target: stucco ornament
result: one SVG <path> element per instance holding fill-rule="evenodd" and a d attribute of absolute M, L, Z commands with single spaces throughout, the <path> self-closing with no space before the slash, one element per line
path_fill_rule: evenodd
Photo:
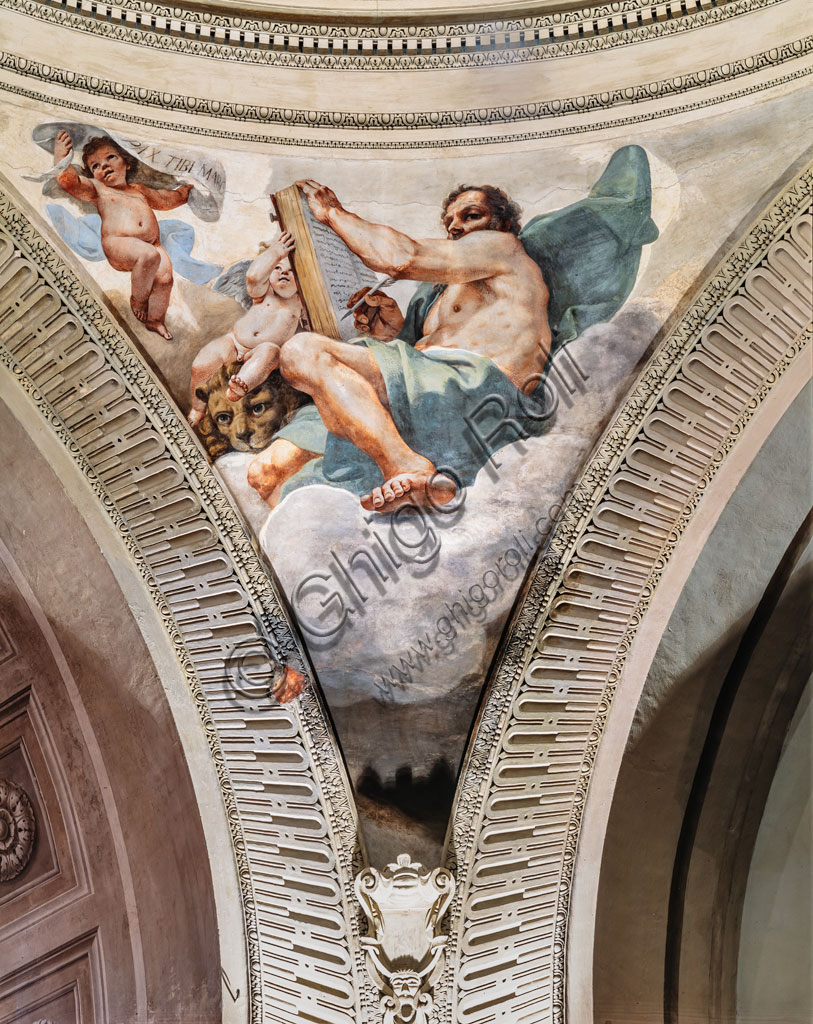
<path fill-rule="evenodd" d="M 455 882 L 451 873 L 443 867 L 430 871 L 404 854 L 382 871 L 370 868 L 362 871 L 355 880 L 355 892 L 370 924 L 371 934 L 359 940 L 366 952 L 368 972 L 382 994 L 380 1005 L 384 1024 L 431 1024 L 433 1003 L 432 988 L 443 971 L 447 936 L 440 934 L 440 924 L 454 894 Z"/>
<path fill-rule="evenodd" d="M 0 779 L 0 881 L 10 881 L 20 874 L 27 865 L 33 850 L 35 831 L 35 816 L 28 796 L 20 786 L 8 779 Z"/>

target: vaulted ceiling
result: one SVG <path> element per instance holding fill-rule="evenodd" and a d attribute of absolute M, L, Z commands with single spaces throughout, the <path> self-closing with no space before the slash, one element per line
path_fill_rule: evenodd
<path fill-rule="evenodd" d="M 750 621 L 810 509 L 803 389 L 810 376 L 810 222 L 808 5 L 800 0 L 700 0 L 577 7 L 558 3 L 425 3 L 261 4 L 248 0 L 176 7 L 136 0 L 0 0 L 4 149 L 0 164 L 0 381 L 10 437 L 1 535 L 31 609 L 41 608 L 55 634 L 41 673 L 0 675 L 0 712 L 28 700 L 52 751 L 15 769 L 33 792 L 42 834 L 64 844 L 63 875 L 86 858 L 77 927 L 39 883 L 57 886 L 40 855 L 27 899 L 39 917 L 29 945 L 19 943 L 24 911 L 1 931 L 0 1021 L 181 1020 L 191 1006 L 202 1021 L 396 1022 L 391 980 L 372 970 L 362 937 L 377 934 L 362 895 L 401 851 L 440 873 L 431 880 L 451 898 L 435 924 L 446 954 L 424 991 L 437 1024 L 573 1024 L 606 1018 L 687 1024 L 701 997 L 685 980 L 708 948 L 696 938 L 667 963 L 658 944 L 677 941 L 670 898 L 675 852 L 719 689 Z M 319 649 L 291 608 L 290 576 L 303 556 L 295 545 L 270 558 L 184 420 L 185 349 L 164 349 L 134 322 L 109 267 L 76 257 L 49 218 L 40 174 L 50 161 L 31 139 L 37 124 L 95 124 L 118 136 L 210 155 L 228 169 L 223 218 L 210 233 L 226 264 L 245 255 L 243 235 L 268 231 L 267 192 L 318 172 L 362 215 L 436 234 L 437 204 L 452 183 L 493 178 L 519 198 L 528 215 L 562 208 L 584 196 L 615 149 L 634 142 L 648 151 L 659 241 L 644 258 L 630 304 L 607 325 L 569 350 L 594 379 L 570 379 L 574 426 L 550 440 L 550 486 L 527 488 L 520 505 L 553 524 L 474 663 L 415 709 L 343 702 L 331 675 L 342 654 Z M 758 546 L 760 530 L 772 532 L 757 566 L 710 595 L 721 550 Z M 647 897 L 649 932 L 637 929 L 631 885 L 654 829 L 663 829 Z M 173 944 L 195 936 L 175 989 L 161 981 L 159 935 L 171 901 Z M 397 778 L 359 783 L 377 748 L 411 766 L 416 784 L 399 804 Z M 282 663 L 303 674 L 310 684 L 294 703 L 271 701 L 262 675 Z M 68 729 L 47 719 L 71 677 L 84 739 L 72 756 Z M 669 635 L 705 618 L 717 610 L 703 648 L 671 652 Z M 655 763 L 674 790 L 672 802 L 635 805 Z M 659 953 L 624 988 L 611 980 L 651 944 Z M 747 491 L 757 503 L 769 492 L 785 519 L 747 518 Z M 117 865 L 113 882 L 94 882 L 97 856 Z M 177 287 L 189 326 L 201 293 Z M 777 601 L 793 597 L 802 541 Z M 127 648 L 124 668 L 93 650 Z M 730 1020 L 730 990 L 709 1019 Z M 433 751 L 446 757 L 447 775 L 430 774 Z M 752 682 L 750 723 L 757 722 L 761 687 Z M 779 730 L 762 737 L 774 765 Z M 686 917 L 703 904 L 696 879 Z M 132 838 L 151 805 L 157 821 Z M 507 497 L 494 514 L 514 522 Z M 44 641 L 25 627 L 32 653 Z M 79 801 L 85 776 L 90 810 Z"/>

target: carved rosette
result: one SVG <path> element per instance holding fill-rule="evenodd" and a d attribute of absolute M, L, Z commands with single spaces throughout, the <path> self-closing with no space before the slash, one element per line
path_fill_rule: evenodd
<path fill-rule="evenodd" d="M 9 778 L 0 778 L 0 882 L 11 882 L 28 863 L 34 850 L 34 836 L 36 828 L 36 821 L 33 808 L 25 790 Z"/>
<path fill-rule="evenodd" d="M 24 790 L 10 779 L 0 779 L 0 882 L 10 881 L 19 875 L 25 868 L 33 851 L 35 832 L 35 815 L 30 801 Z"/>
<path fill-rule="evenodd" d="M 433 1005 L 432 988 L 444 969 L 447 936 L 440 934 L 440 924 L 454 894 L 456 880 L 448 870 L 440 868 L 431 871 L 412 861 L 408 855 L 401 855 L 382 872 L 367 868 L 357 876 L 355 883 L 356 894 L 369 922 L 371 934 L 359 940 L 366 952 L 368 972 L 381 992 L 380 1008 L 384 1024 L 430 1024 Z"/>

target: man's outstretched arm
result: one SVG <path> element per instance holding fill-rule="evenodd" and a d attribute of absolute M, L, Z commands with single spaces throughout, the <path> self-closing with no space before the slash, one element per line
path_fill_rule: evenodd
<path fill-rule="evenodd" d="M 306 194 L 311 209 L 317 220 L 330 226 L 370 269 L 401 279 L 449 283 L 461 283 L 485 279 L 511 271 L 514 255 L 521 244 L 514 235 L 495 231 L 474 231 L 457 240 L 433 239 L 415 240 L 391 227 L 366 221 L 343 208 L 332 190 L 311 180 L 295 183 Z"/>

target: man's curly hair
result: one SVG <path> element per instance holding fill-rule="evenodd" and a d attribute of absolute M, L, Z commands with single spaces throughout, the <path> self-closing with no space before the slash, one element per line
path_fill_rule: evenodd
<path fill-rule="evenodd" d="M 126 179 L 129 180 L 129 176 L 135 169 L 138 163 L 137 159 L 125 150 L 109 136 L 98 136 L 90 139 L 83 148 L 82 153 L 82 166 L 88 177 L 93 177 L 88 162 L 88 157 L 95 151 L 103 147 L 109 147 L 115 150 L 124 160 L 127 166 Z"/>
<path fill-rule="evenodd" d="M 488 228 L 518 235 L 521 227 L 520 223 L 521 207 L 506 194 L 502 189 L 489 185 L 475 185 L 464 184 L 451 191 L 442 204 L 441 220 L 444 217 L 450 204 L 462 194 L 471 191 L 478 191 L 485 194 L 492 212 L 492 218 Z"/>

